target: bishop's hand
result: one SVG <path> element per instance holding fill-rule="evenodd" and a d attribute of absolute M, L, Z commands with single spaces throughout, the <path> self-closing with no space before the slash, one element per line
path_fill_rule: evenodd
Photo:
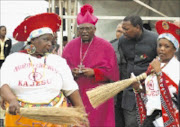
<path fill-rule="evenodd" d="M 73 68 L 72 71 L 72 73 L 74 77 L 75 78 L 79 77 L 80 73 L 79 72 L 79 68 Z"/>
<path fill-rule="evenodd" d="M 94 75 L 94 69 L 90 68 L 83 68 L 82 71 L 84 76 L 89 77 L 95 76 Z"/>

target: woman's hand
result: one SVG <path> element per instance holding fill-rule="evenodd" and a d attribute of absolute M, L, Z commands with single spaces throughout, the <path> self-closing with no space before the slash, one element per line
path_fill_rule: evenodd
<path fill-rule="evenodd" d="M 156 72 L 157 73 L 161 71 L 161 63 L 158 58 L 157 56 L 154 60 L 153 58 L 153 60 L 150 64 L 154 70 L 154 72 Z"/>
<path fill-rule="evenodd" d="M 68 96 L 68 98 L 71 102 L 74 107 L 79 107 L 80 108 L 79 111 L 80 109 L 82 113 L 86 114 L 86 109 L 85 111 L 84 105 L 82 101 L 81 97 L 78 90 L 75 90 L 73 93 Z M 82 118 L 81 125 L 83 127 L 89 127 L 89 125 L 88 116 L 84 115 L 86 116 L 82 116 L 85 118 Z"/>
<path fill-rule="evenodd" d="M 15 99 L 9 102 L 9 113 L 13 115 L 17 115 L 15 114 L 20 113 L 20 106 L 17 100 Z"/>
<path fill-rule="evenodd" d="M 5 105 L 5 101 L 1 98 L 0 100 L 1 108 L 4 110 L 6 110 Z"/>
<path fill-rule="evenodd" d="M 13 115 L 15 115 L 20 112 L 20 106 L 17 100 L 15 95 L 11 90 L 11 89 L 8 84 L 4 84 L 1 88 L 1 96 L 3 99 L 4 100 L 8 103 L 9 103 L 9 113 Z"/>

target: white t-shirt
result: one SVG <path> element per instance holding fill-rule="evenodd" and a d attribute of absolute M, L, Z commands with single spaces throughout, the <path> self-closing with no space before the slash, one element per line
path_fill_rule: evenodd
<path fill-rule="evenodd" d="M 4 84 L 8 84 L 17 97 L 17 98 L 26 102 L 37 103 L 48 103 L 48 102 L 59 94 L 60 90 L 75 90 L 79 89 L 77 84 L 74 80 L 70 69 L 65 60 L 59 56 L 52 54 L 50 54 L 45 57 L 37 58 L 25 53 L 13 53 L 7 57 L 1 68 L 1 88 Z"/>
<path fill-rule="evenodd" d="M 146 105 L 147 113 L 148 116 L 152 114 L 154 110 L 158 109 L 161 110 L 160 92 L 160 91 L 156 75 L 154 74 L 152 74 L 148 76 L 145 81 L 146 93 L 146 95 L 148 100 L 146 104 L 144 105 Z M 162 70 L 164 72 L 178 85 L 179 85 L 180 75 L 180 71 L 179 73 L 180 68 L 180 64 L 177 59 L 173 57 L 169 62 Z M 174 86 L 170 85 L 172 86 L 167 87 L 169 88 L 169 91 L 171 95 L 171 97 L 174 95 L 172 94 L 177 92 Z M 161 67 L 165 65 L 162 62 Z"/>

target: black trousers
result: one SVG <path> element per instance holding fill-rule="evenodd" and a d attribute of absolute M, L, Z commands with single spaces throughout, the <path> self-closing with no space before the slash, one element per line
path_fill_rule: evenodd
<path fill-rule="evenodd" d="M 121 93 L 118 93 L 117 98 L 115 105 L 115 126 L 118 127 L 124 127 L 125 125 L 124 119 L 123 110 L 121 106 L 122 102 L 122 96 L 123 92 L 119 92 Z"/>
<path fill-rule="evenodd" d="M 153 123 L 153 122 L 156 118 L 157 116 L 161 117 L 162 115 L 162 111 L 160 110 L 155 110 L 152 114 L 151 116 L 147 116 L 146 119 L 145 119 L 142 127 L 155 127 Z"/>
<path fill-rule="evenodd" d="M 0 60 L 0 69 L 2 65 L 4 61 L 5 60 Z"/>

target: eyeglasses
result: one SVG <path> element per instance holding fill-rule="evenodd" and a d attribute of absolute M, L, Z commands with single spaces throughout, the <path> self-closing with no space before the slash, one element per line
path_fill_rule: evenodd
<path fill-rule="evenodd" d="M 79 30 L 82 32 L 85 30 L 88 32 L 93 29 L 91 28 L 93 27 L 79 27 Z"/>

